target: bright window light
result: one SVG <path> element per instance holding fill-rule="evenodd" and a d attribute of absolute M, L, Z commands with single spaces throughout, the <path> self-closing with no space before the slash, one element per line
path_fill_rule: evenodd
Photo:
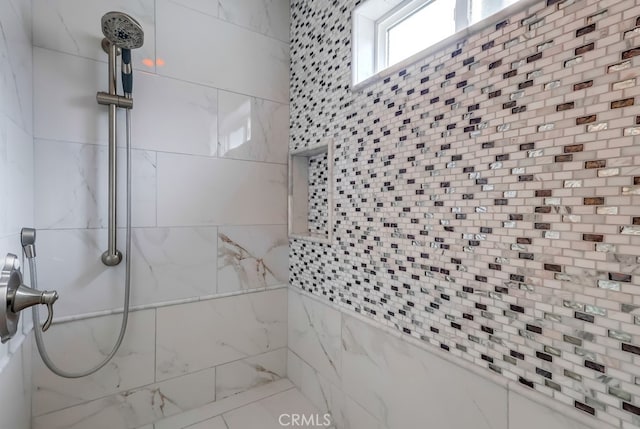
<path fill-rule="evenodd" d="M 446 37 L 455 33 L 455 25 L 454 12 L 451 6 L 451 0 L 436 0 L 421 8 L 386 30 L 387 34 L 387 66 L 390 66 L 421 51 L 427 46 L 433 45 Z"/>
<path fill-rule="evenodd" d="M 353 15 L 353 54 L 352 69 L 354 85 L 360 83 L 392 66 L 418 54 L 451 37 L 452 42 L 456 36 L 463 37 L 473 31 L 481 29 L 498 19 L 502 11 L 503 19 L 509 14 L 515 12 L 515 7 L 507 11 L 505 9 L 519 2 L 522 6 L 531 4 L 535 0 L 366 0 L 356 8 Z"/>
<path fill-rule="evenodd" d="M 469 0 L 469 23 L 474 24 L 492 15 L 509 6 L 518 2 L 520 0 Z"/>

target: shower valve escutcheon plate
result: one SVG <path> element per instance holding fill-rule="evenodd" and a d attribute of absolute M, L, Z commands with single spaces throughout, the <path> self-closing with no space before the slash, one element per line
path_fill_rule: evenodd
<path fill-rule="evenodd" d="M 28 287 L 22 283 L 22 276 L 18 257 L 14 254 L 8 253 L 5 258 L 4 265 L 0 274 L 0 334 L 1 342 L 5 343 L 14 336 L 17 330 L 20 315 L 20 311 L 37 304 L 47 305 L 48 311 L 48 317 L 42 328 L 44 332 L 50 327 L 53 316 L 53 304 L 58 299 L 58 295 L 56 291 L 41 291 Z"/>

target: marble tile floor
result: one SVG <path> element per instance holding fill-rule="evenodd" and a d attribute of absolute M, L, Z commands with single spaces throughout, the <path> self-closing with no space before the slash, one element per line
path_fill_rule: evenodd
<path fill-rule="evenodd" d="M 143 426 L 137 429 L 279 429 L 287 427 L 306 428 L 324 428 L 333 429 L 335 426 L 324 426 L 323 414 L 318 411 L 288 379 L 282 379 L 223 399 L 189 411 L 166 418 L 156 422 L 152 425 Z M 314 417 L 316 424 L 292 424 L 291 417 L 295 414 Z"/>

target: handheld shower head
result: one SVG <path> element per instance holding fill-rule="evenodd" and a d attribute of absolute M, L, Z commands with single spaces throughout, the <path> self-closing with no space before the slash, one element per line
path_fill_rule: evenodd
<path fill-rule="evenodd" d="M 141 25 L 133 18 L 125 13 L 112 11 L 105 14 L 101 20 L 103 34 L 108 42 L 114 46 L 122 50 L 122 83 L 125 96 L 130 97 L 132 90 L 133 82 L 130 50 L 138 48 L 142 46 L 144 42 L 144 32 Z"/>
<path fill-rule="evenodd" d="M 112 11 L 105 14 L 101 20 L 102 30 L 105 37 L 113 44 L 117 47 L 123 49 L 135 49 L 141 47 L 144 42 L 144 32 L 141 25 L 132 17 L 122 12 L 116 12 Z"/>

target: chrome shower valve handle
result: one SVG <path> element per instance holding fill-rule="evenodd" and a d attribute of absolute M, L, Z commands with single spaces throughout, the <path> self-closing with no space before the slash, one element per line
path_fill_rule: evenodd
<path fill-rule="evenodd" d="M 0 275 L 0 334 L 1 342 L 4 343 L 14 336 L 16 332 L 20 315 L 20 311 L 38 304 L 46 305 L 48 310 L 48 317 L 42 328 L 44 332 L 50 327 L 53 317 L 53 305 L 59 297 L 57 291 L 38 291 L 27 286 L 22 283 L 22 276 L 18 257 L 14 254 L 8 253 L 5 258 L 5 262 Z"/>

